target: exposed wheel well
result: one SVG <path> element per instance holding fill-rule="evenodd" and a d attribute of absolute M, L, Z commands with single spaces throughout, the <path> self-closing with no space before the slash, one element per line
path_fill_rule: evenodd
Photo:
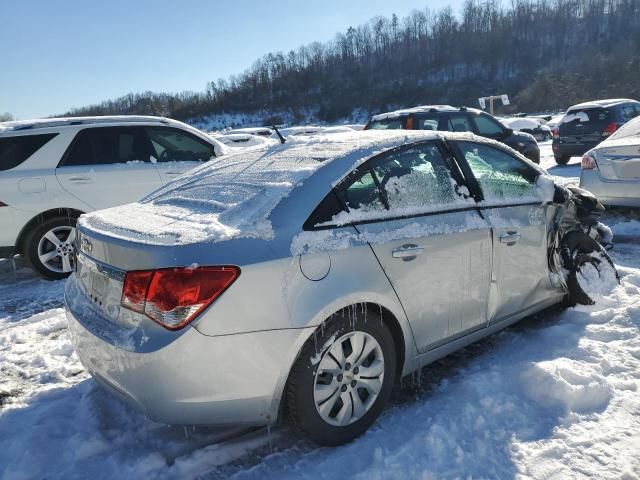
<path fill-rule="evenodd" d="M 16 249 L 18 253 L 24 253 L 24 243 L 30 232 L 40 223 L 51 218 L 64 216 L 68 216 L 71 218 L 77 218 L 85 212 L 70 208 L 54 208 L 41 213 L 32 218 L 21 230 L 16 243 Z"/>

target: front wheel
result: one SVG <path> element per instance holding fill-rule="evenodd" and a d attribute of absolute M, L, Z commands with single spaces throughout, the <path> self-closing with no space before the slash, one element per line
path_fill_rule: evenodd
<path fill-rule="evenodd" d="M 612 260 L 601 245 L 583 232 L 572 232 L 563 239 L 564 249 L 563 265 L 569 272 L 567 278 L 567 285 L 569 292 L 569 304 L 574 305 L 578 304 L 585 305 L 594 305 L 598 296 L 609 294 L 619 283 L 619 275 Z"/>
<path fill-rule="evenodd" d="M 24 250 L 26 260 L 34 269 L 48 279 L 60 279 L 65 278 L 71 274 L 74 268 L 75 253 L 73 244 L 76 235 L 75 228 L 77 219 L 73 217 L 56 217 L 45 220 L 34 228 L 26 239 Z"/>
<path fill-rule="evenodd" d="M 347 443 L 365 432 L 378 416 L 389 399 L 396 375 L 396 361 L 393 337 L 377 312 L 349 315 L 346 311 L 336 315 L 324 329 L 319 329 L 303 348 L 292 370 L 287 384 L 286 397 L 287 422 L 294 430 L 320 445 L 333 446 Z"/>

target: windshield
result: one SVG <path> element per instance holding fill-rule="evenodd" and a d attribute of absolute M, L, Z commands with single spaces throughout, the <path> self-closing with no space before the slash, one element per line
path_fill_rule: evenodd
<path fill-rule="evenodd" d="M 366 128 L 371 130 L 378 129 L 382 130 L 391 129 L 403 129 L 404 125 L 404 117 L 398 117 L 394 118 L 390 118 L 378 120 L 374 120 L 370 122 L 369 126 Z"/>

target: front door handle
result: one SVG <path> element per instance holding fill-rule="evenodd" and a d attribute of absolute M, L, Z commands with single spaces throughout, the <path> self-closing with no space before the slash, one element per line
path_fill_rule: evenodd
<path fill-rule="evenodd" d="M 424 251 L 424 248 L 414 244 L 406 244 L 396 249 L 392 250 L 392 258 L 400 258 L 404 260 L 411 260 Z"/>
<path fill-rule="evenodd" d="M 510 245 L 508 246 L 514 245 L 520 240 L 521 236 L 522 235 L 515 231 L 511 231 L 501 235 L 499 238 L 501 243 L 504 243 Z"/>

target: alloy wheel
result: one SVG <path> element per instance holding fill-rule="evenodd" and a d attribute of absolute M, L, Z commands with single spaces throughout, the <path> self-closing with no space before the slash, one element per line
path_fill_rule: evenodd
<path fill-rule="evenodd" d="M 343 335 L 336 340 L 322 353 L 316 373 L 314 383 L 314 402 L 318 413 L 324 421 L 334 426 L 344 426 L 352 424 L 363 417 L 371 408 L 382 389 L 385 369 L 383 352 L 379 342 L 371 335 L 362 331 L 353 331 Z"/>
<path fill-rule="evenodd" d="M 37 252 L 38 258 L 44 267 L 53 272 L 60 273 L 69 273 L 73 271 L 73 266 L 75 251 L 73 244 L 76 234 L 75 228 L 70 226 L 59 226 L 53 228 L 45 233 L 40 240 L 37 247 Z"/>

